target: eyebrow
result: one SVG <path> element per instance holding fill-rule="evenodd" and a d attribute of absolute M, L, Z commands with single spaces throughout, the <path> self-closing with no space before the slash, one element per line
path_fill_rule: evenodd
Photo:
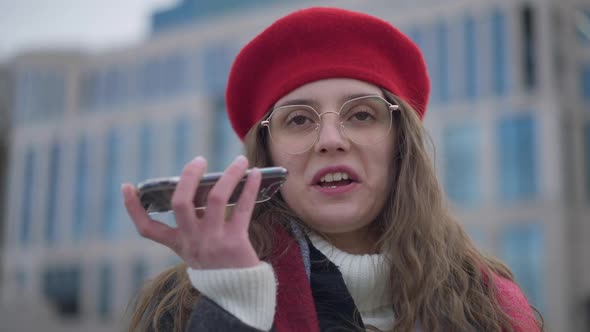
<path fill-rule="evenodd" d="M 298 99 L 293 99 L 285 101 L 279 104 L 274 107 L 275 108 L 286 106 L 299 105 L 307 105 L 311 106 L 315 108 L 319 106 L 319 100 L 312 98 L 296 98 Z M 358 93 L 354 94 L 344 95 L 340 100 L 340 103 L 343 103 L 349 100 L 356 98 L 368 96 L 381 96 L 380 94 L 370 93 Z"/>

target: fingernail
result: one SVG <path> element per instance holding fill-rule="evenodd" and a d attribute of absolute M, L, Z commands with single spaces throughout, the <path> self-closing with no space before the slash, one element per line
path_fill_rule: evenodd
<path fill-rule="evenodd" d="M 126 183 L 122 183 L 120 187 L 121 192 L 124 194 L 125 194 L 125 188 L 127 185 Z"/>
<path fill-rule="evenodd" d="M 196 157 L 191 161 L 194 163 L 204 163 L 205 161 L 205 160 L 202 156 L 198 156 Z"/>
<path fill-rule="evenodd" d="M 239 162 L 244 163 L 242 162 L 247 162 L 247 160 L 245 156 L 241 155 L 239 155 L 239 157 L 238 155 L 234 161 L 235 162 Z"/>

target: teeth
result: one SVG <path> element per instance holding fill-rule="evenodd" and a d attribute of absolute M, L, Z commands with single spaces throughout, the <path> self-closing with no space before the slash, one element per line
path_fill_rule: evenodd
<path fill-rule="evenodd" d="M 344 172 L 337 172 L 333 173 L 330 173 L 323 176 L 320 180 L 320 182 L 331 182 L 343 180 L 346 180 L 350 178 L 350 177 L 351 176 Z"/>

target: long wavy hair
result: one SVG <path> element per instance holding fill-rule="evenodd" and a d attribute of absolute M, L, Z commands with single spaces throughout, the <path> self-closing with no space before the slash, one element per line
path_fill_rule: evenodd
<path fill-rule="evenodd" d="M 379 216 L 370 226 L 378 237 L 377 247 L 388 257 L 390 265 L 391 301 L 395 318 L 393 331 L 412 331 L 418 321 L 425 331 L 513 331 L 515 323 L 502 309 L 495 294 L 494 280 L 490 276 L 494 274 L 515 281 L 508 267 L 499 261 L 480 252 L 473 243 L 449 208 L 438 180 L 428 150 L 429 137 L 415 111 L 409 104 L 384 89 L 383 94 L 387 100 L 400 106 L 400 112 L 394 112 L 396 151 L 392 154 L 393 164 L 389 195 Z M 165 271 L 145 286 L 134 302 L 129 331 L 184 330 L 192 308 L 200 295 L 191 285 L 186 273 L 186 265 L 181 264 Z M 269 258 L 273 245 L 272 228 L 285 223 L 287 219 L 298 220 L 278 193 L 270 200 L 255 207 L 249 231 L 251 240 L 261 259 Z M 257 125 L 250 130 L 245 139 L 246 150 L 250 165 L 260 167 L 273 166 L 268 147 L 268 132 Z M 542 330 L 542 318 L 539 314 L 538 323 Z"/>

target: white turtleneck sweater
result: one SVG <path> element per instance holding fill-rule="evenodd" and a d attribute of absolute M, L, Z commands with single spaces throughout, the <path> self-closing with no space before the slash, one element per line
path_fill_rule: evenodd
<path fill-rule="evenodd" d="M 275 311 L 277 287 L 273 269 L 268 263 L 263 262 L 256 267 L 240 269 L 228 269 L 200 270 L 188 268 L 187 272 L 194 287 L 221 307 L 248 325 L 266 331 L 271 330 Z M 388 279 L 388 271 L 384 257 L 380 254 L 366 255 L 352 255 L 338 249 L 314 233 L 308 234 L 311 241 L 317 249 L 339 268 L 345 283 L 359 311 L 365 326 L 373 326 L 385 331 L 392 329 L 394 319 L 389 294 L 391 294 Z"/>

